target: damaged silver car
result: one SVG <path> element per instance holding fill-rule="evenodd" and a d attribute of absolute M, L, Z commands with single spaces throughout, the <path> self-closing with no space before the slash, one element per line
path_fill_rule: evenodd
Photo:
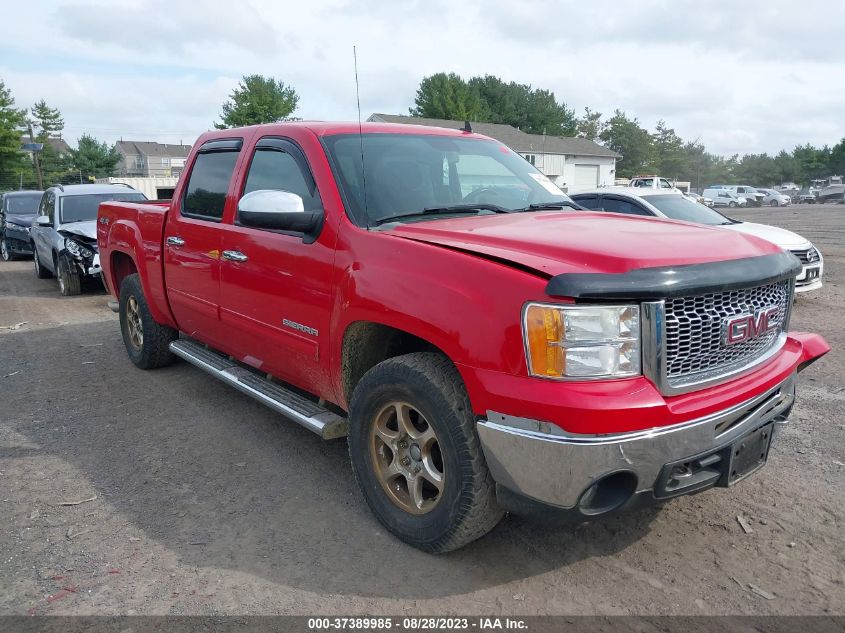
<path fill-rule="evenodd" d="M 99 278 L 101 272 L 97 245 L 96 222 L 99 203 L 107 201 L 140 201 L 148 199 L 144 194 L 126 185 L 116 184 L 84 184 L 80 185 L 57 185 L 46 190 L 41 199 L 37 216 L 33 221 L 30 233 L 33 249 L 35 274 L 42 279 L 56 276 L 62 296 L 71 296 L 81 294 L 84 280 L 91 278 Z"/>

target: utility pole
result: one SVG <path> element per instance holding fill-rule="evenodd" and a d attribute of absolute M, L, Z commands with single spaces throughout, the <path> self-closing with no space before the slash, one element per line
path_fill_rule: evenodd
<path fill-rule="evenodd" d="M 38 156 L 38 152 L 33 150 L 32 155 L 33 165 L 36 173 L 37 185 L 39 190 L 44 190 L 43 181 L 43 176 L 41 162 Z M 31 144 L 34 144 L 35 142 L 31 121 L 27 120 L 27 126 Z"/>

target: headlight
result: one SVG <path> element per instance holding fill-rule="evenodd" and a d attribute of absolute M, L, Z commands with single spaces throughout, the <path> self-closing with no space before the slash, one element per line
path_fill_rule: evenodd
<path fill-rule="evenodd" d="M 23 225 L 19 225 L 11 222 L 7 222 L 6 226 L 8 229 L 27 232 L 27 233 L 30 231 L 30 227 L 29 227 Z"/>
<path fill-rule="evenodd" d="M 637 305 L 607 306 L 555 305 L 531 303 L 524 308 L 523 328 L 529 373 L 534 376 L 561 379 L 585 379 L 630 377 L 641 374 L 640 335 L 640 311 Z"/>
<path fill-rule="evenodd" d="M 67 238 L 65 242 L 66 249 L 72 254 L 77 257 L 80 257 L 86 259 L 93 257 L 94 253 L 86 246 L 72 239 Z"/>

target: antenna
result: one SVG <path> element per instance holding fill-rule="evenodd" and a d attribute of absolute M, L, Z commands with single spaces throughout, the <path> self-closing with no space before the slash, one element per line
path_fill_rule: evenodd
<path fill-rule="evenodd" d="M 369 226 L 369 219 L 366 184 L 366 174 L 364 154 L 364 147 L 362 129 L 362 125 L 360 99 L 357 60 L 357 49 L 353 44 L 354 71 L 356 90 L 356 95 L 358 119 L 360 148 L 362 169 L 362 190 L 365 214 L 367 215 L 367 223 Z"/>

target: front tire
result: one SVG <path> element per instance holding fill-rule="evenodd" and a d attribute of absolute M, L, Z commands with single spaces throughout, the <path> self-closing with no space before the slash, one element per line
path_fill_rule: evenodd
<path fill-rule="evenodd" d="M 14 258 L 8 246 L 5 236 L 0 239 L 0 256 L 4 262 L 8 262 L 13 260 Z"/>
<path fill-rule="evenodd" d="M 141 285 L 138 273 L 126 276 L 120 285 L 119 306 L 119 313 L 122 337 L 129 357 L 136 366 L 142 369 L 153 369 L 171 364 L 176 359 L 169 348 L 170 343 L 178 339 L 178 330 L 155 322 L 149 310 Z"/>
<path fill-rule="evenodd" d="M 769 206 L 776 207 L 780 206 L 778 201 L 776 200 L 772 200 Z"/>
<path fill-rule="evenodd" d="M 487 467 L 475 427 L 476 421 L 460 375 L 448 358 L 436 353 L 414 353 L 386 360 L 369 370 L 355 387 L 350 406 L 348 444 L 354 474 L 369 507 L 386 529 L 405 542 L 424 551 L 442 553 L 459 548 L 485 535 L 499 522 L 505 512 L 496 504 L 495 483 Z"/>
<path fill-rule="evenodd" d="M 58 281 L 60 291 L 63 296 L 77 296 L 81 294 L 81 278 L 73 263 L 69 261 L 67 257 L 60 255 L 57 259 L 56 265 Z"/>
<path fill-rule="evenodd" d="M 38 253 L 33 243 L 34 267 L 35 273 L 38 279 L 48 279 L 53 276 L 51 272 L 43 267 L 41 264 Z"/>

